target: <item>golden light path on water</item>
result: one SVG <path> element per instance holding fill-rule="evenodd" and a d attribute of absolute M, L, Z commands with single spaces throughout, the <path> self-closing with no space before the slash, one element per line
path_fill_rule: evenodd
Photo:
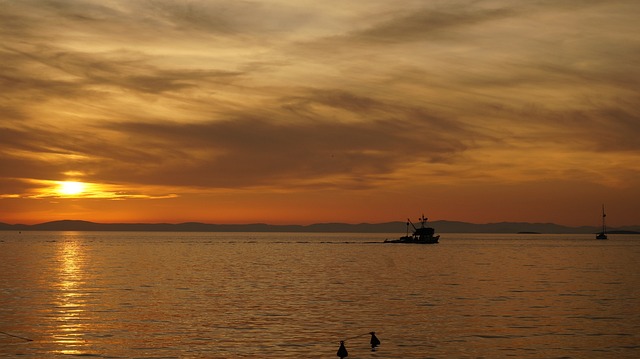
<path fill-rule="evenodd" d="M 78 243 L 78 239 L 73 237 L 60 243 L 57 261 L 59 264 L 59 278 L 56 311 L 56 321 L 57 325 L 53 334 L 53 341 L 62 348 L 57 353 L 68 355 L 79 355 L 83 353 L 81 348 L 87 344 L 83 337 L 86 330 L 86 322 L 84 317 L 86 304 L 81 292 L 81 288 L 84 282 L 84 278 L 83 267 L 85 258 L 82 246 Z"/>

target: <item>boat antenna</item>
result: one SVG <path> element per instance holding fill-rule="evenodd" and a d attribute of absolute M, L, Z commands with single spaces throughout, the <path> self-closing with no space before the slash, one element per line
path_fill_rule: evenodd
<path fill-rule="evenodd" d="M 421 224 L 423 228 L 425 224 L 427 222 L 428 218 L 425 217 L 423 212 L 421 219 Z"/>

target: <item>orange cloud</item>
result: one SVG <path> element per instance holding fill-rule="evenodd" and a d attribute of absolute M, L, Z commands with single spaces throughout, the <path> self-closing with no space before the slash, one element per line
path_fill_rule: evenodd
<path fill-rule="evenodd" d="M 628 199 L 639 185 L 639 141 L 637 62 L 638 2 L 629 0 L 545 2 L 492 1 L 404 2 L 372 1 L 363 3 L 279 1 L 268 4 L 218 1 L 105 3 L 91 0 L 80 2 L 34 0 L 7 3 L 0 15 L 0 117 L 0 196 L 2 216 L 44 217 L 62 213 L 92 219 L 116 208 L 129 218 L 170 220 L 178 212 L 200 218 L 202 213 L 240 219 L 244 208 L 257 208 L 250 217 L 286 221 L 386 218 L 395 221 L 397 211 L 421 211 L 420 206 L 431 206 L 459 220 L 547 218 L 547 207 L 568 209 L 573 202 L 585 208 L 557 221 L 580 222 L 590 210 L 585 198 L 640 214 L 640 209 Z M 61 181 L 83 181 L 85 189 L 65 196 L 54 188 Z M 75 213 L 52 210 L 70 203 L 77 205 Z M 122 209 L 113 199 L 136 204 Z M 483 193 L 494 193 L 503 205 Z M 623 221 L 638 221 L 630 213 Z M 547 204 L 537 207 L 534 198 Z M 492 209 L 480 209 L 492 201 Z"/>

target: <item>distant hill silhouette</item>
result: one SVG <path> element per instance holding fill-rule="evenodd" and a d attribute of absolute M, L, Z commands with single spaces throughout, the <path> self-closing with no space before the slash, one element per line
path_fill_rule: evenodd
<path fill-rule="evenodd" d="M 27 231 L 155 231 L 166 232 L 170 231 L 179 232 L 303 232 L 336 233 L 404 233 L 406 229 L 406 222 L 366 223 L 355 224 L 341 223 L 320 223 L 308 225 L 272 225 L 260 223 L 248 224 L 211 224 L 192 222 L 174 224 L 168 223 L 97 223 L 79 220 L 60 220 L 32 225 L 0 223 L 0 230 Z M 506 222 L 482 224 L 442 220 L 430 222 L 430 226 L 434 227 L 439 233 L 515 233 L 522 232 L 556 234 L 583 233 L 595 233 L 599 231 L 599 227 L 571 227 L 548 223 Z M 640 233 L 640 226 L 627 226 L 618 228 L 610 228 L 609 233 Z"/>

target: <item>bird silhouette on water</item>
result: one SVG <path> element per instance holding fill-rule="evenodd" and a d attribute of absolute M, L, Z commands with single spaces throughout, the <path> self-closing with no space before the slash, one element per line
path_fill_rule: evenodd
<path fill-rule="evenodd" d="M 344 341 L 340 341 L 340 346 L 338 350 L 336 355 L 342 359 L 347 357 L 348 355 L 348 353 L 344 345 Z"/>
<path fill-rule="evenodd" d="M 336 355 L 340 358 L 343 359 L 347 357 L 348 357 L 348 352 L 344 344 L 346 340 L 359 338 L 368 334 L 371 335 L 370 343 L 372 351 L 376 351 L 376 347 L 378 347 L 381 343 L 381 341 L 376 337 L 375 332 L 371 331 L 373 332 L 366 333 L 340 341 L 340 345 Z"/>
<path fill-rule="evenodd" d="M 377 346 L 378 346 L 381 344 L 380 340 L 376 337 L 375 332 L 371 332 L 368 334 L 371 334 L 371 341 L 370 339 L 371 349 L 373 351 L 375 351 Z"/>

